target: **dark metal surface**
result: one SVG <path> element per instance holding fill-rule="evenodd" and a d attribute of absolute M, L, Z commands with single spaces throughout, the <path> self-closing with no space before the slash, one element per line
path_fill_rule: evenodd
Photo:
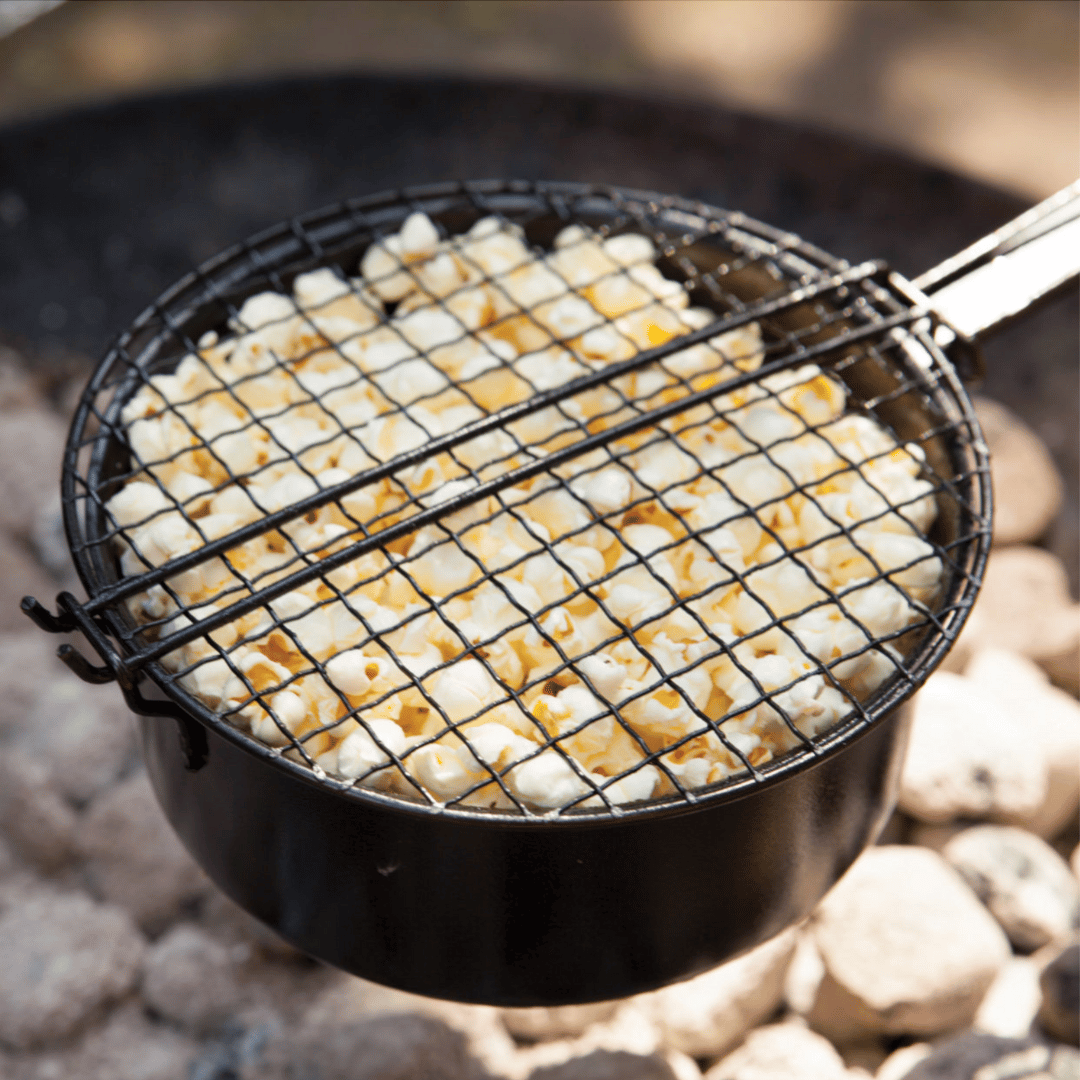
<path fill-rule="evenodd" d="M 180 732 L 169 722 L 140 720 L 144 754 L 155 791 L 173 827 L 220 889 L 302 950 L 362 977 L 428 996 L 507 1006 L 557 1005 L 626 996 L 697 974 L 765 940 L 806 915 L 882 827 L 895 801 L 907 721 L 895 713 L 837 755 L 741 799 L 709 804 L 661 817 L 563 821 L 538 829 L 516 819 L 460 822 L 370 801 L 347 800 L 313 781 L 276 769 L 210 730 L 207 763 L 197 771 L 186 770 Z"/>

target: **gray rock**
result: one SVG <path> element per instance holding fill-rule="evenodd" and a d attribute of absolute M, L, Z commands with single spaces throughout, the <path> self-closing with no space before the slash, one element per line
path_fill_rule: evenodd
<path fill-rule="evenodd" d="M 97 894 L 129 911 L 139 924 L 150 933 L 159 932 L 181 913 L 184 907 L 203 895 L 210 886 L 208 881 L 171 830 L 156 802 L 145 774 L 139 773 L 100 795 L 91 803 L 76 832 L 77 846 L 87 861 L 87 878 Z"/>
<path fill-rule="evenodd" d="M 240 996 L 233 951 L 193 925 L 177 925 L 148 949 L 143 968 L 142 992 L 147 1003 L 160 1015 L 186 1029 L 201 1033 L 219 1029 L 238 1007 Z"/>
<path fill-rule="evenodd" d="M 783 999 L 785 974 L 796 950 L 796 932 L 789 930 L 742 956 L 700 976 L 668 987 L 638 999 L 648 1011 L 660 1031 L 663 1044 L 695 1057 L 718 1056 L 727 1052 L 755 1026 L 770 1017 Z"/>
<path fill-rule="evenodd" d="M 19 1049 L 66 1038 L 104 1005 L 127 993 L 134 984 L 146 944 L 126 913 L 114 907 L 98 905 L 82 894 L 63 894 L 42 891 L 30 894 L 0 915 L 0 1043 Z"/>
<path fill-rule="evenodd" d="M 1075 820 L 1080 804 L 1080 703 L 1070 694 L 1051 685 L 1045 672 L 1034 662 L 1018 654 L 995 648 L 977 650 L 964 669 L 965 676 L 977 683 L 982 691 L 993 696 L 1023 727 L 1026 739 L 1040 749 L 1047 766 L 1047 791 L 1042 805 L 1037 812 L 1016 823 L 1046 839 L 1055 835 L 1068 823 Z"/>
<path fill-rule="evenodd" d="M 76 573 L 65 534 L 60 494 L 58 489 L 49 500 L 39 508 L 31 526 L 30 543 L 39 563 L 58 581 L 70 580 Z"/>
<path fill-rule="evenodd" d="M 8 751 L 0 761 L 0 824 L 14 852 L 25 861 L 46 872 L 55 871 L 69 861 L 74 851 L 75 813 L 55 788 L 48 769 L 32 757 Z"/>
<path fill-rule="evenodd" d="M 798 1024 L 784 1023 L 759 1028 L 751 1033 L 742 1045 L 707 1071 L 704 1080 L 847 1080 L 847 1069 L 842 1058 L 828 1040 Z"/>
<path fill-rule="evenodd" d="M 902 1080 L 1075 1080 L 1079 1059 L 1075 1051 L 1068 1048 L 1055 1048 L 1030 1040 L 1007 1039 L 975 1033 L 967 1033 L 939 1044 L 908 1073 Z"/>
<path fill-rule="evenodd" d="M 4 883 L 14 874 L 19 873 L 20 865 L 7 839 L 0 834 L 0 884 Z"/>
<path fill-rule="evenodd" d="M 56 657 L 57 640 L 36 630 L 27 618 L 17 633 L 0 633 L 0 736 L 19 729 L 24 725 L 30 709 L 49 681 L 65 674 L 67 670 Z"/>
<path fill-rule="evenodd" d="M 46 408 L 29 408 L 11 412 L 0 412 L 0 529 L 25 537 L 29 536 L 34 521 L 38 513 L 48 502 L 59 485 L 63 450 L 66 437 L 66 426 L 57 414 Z"/>
<path fill-rule="evenodd" d="M 297 1047 L 292 1068 L 301 1077 L 323 1080 L 485 1080 L 489 1075 L 468 1053 L 462 1035 L 434 1018 L 412 1014 L 390 1014 L 356 1021 L 350 1024 L 309 1033 L 304 1047 Z"/>
<path fill-rule="evenodd" d="M 1075 1044 L 1080 1043 L 1080 944 L 1074 941 L 1055 950 L 1052 956 L 1041 955 L 1040 959 L 1045 965 L 1039 978 L 1042 1000 L 1038 1014 L 1038 1021 L 1043 1030 L 1056 1039 Z"/>
<path fill-rule="evenodd" d="M 0 411 L 9 412 L 32 407 L 44 407 L 45 399 L 37 380 L 34 376 L 27 361 L 11 348 L 0 345 Z"/>
<path fill-rule="evenodd" d="M 195 1042 L 164 1025 L 151 1022 L 138 1005 L 133 1002 L 116 1010 L 104 1026 L 89 1033 L 76 1048 L 56 1054 L 44 1055 L 36 1060 L 33 1076 L 42 1080 L 148 1080 L 187 1080 L 199 1049 Z"/>
<path fill-rule="evenodd" d="M 295 1032 L 271 1011 L 249 1011 L 234 1018 L 219 1040 L 203 1044 L 203 1052 L 191 1068 L 190 1080 L 304 1080 L 292 1068 L 293 1049 L 296 1042 Z"/>
<path fill-rule="evenodd" d="M 59 590 L 57 583 L 21 543 L 0 533 L 0 632 L 11 633 L 35 634 L 40 633 L 21 610 L 20 605 L 24 596 L 32 595 L 47 605 L 51 604 Z"/>
<path fill-rule="evenodd" d="M 949 672 L 935 672 L 911 702 L 912 720 L 909 743 L 901 777 L 900 806 L 907 813 L 925 822 L 946 822 L 958 817 L 1020 820 L 1039 811 L 1047 793 L 1047 766 L 1040 749 L 1024 736 L 1023 726 L 974 682 Z"/>
<path fill-rule="evenodd" d="M 983 825 L 965 830 L 950 840 L 942 850 L 942 855 L 964 878 L 997 920 L 1018 950 L 1030 952 L 1080 927 L 1080 888 L 1063 859 L 1045 842 L 1024 830 L 1008 826 Z"/>
<path fill-rule="evenodd" d="M 1050 453 L 1041 439 L 1004 405 L 985 398 L 976 398 L 975 408 L 990 450 L 994 498 L 994 543 L 1003 545 L 1036 541 L 1043 534 L 1060 509 L 1063 493 L 1063 485 Z"/>
<path fill-rule="evenodd" d="M 73 802 L 83 803 L 113 783 L 131 763 L 134 750 L 134 724 L 119 691 L 115 686 L 90 686 L 71 674 L 65 672 L 41 687 L 14 744 L 26 754 L 47 763 L 55 786 Z"/>
<path fill-rule="evenodd" d="M 532 1067 L 557 1063 L 602 1047 L 594 1045 L 583 1048 L 570 1041 L 549 1041 L 535 1044 L 526 1050 L 519 1050 L 501 1021 L 499 1009 L 490 1006 L 468 1005 L 410 994 L 326 969 L 318 969 L 326 976 L 321 985 L 306 994 L 308 1005 L 299 1021 L 299 1027 L 316 1031 L 337 1029 L 379 1015 L 408 1013 L 432 1018 L 448 1026 L 464 1038 L 467 1052 L 495 1076 L 512 1075 L 520 1080 Z M 558 1050 L 556 1056 L 536 1058 L 536 1052 Z M 602 1025 L 594 1025 L 589 1031 L 595 1031 Z"/>
<path fill-rule="evenodd" d="M 207 895 L 200 912 L 200 923 L 217 938 L 232 945 L 245 944 L 269 959 L 290 962 L 307 962 L 307 957 L 265 925 L 242 909 L 222 892 L 214 890 Z"/>
<path fill-rule="evenodd" d="M 1011 953 L 1004 933 L 957 873 L 936 853 L 917 847 L 875 847 L 866 851 L 815 910 L 810 927 L 825 969 L 807 1018 L 813 1027 L 836 1041 L 853 1041 L 873 1035 L 934 1035 L 970 1024 L 987 989 Z"/>
<path fill-rule="evenodd" d="M 545 1066 L 535 1069 L 529 1076 L 529 1080 L 677 1080 L 676 1075 L 666 1060 L 659 1053 L 647 1056 L 624 1052 L 600 1050 L 558 1065 Z"/>
<path fill-rule="evenodd" d="M 516 1038 L 527 1041 L 538 1041 L 548 1039 L 577 1036 L 592 1024 L 606 1020 L 613 1014 L 617 1006 L 616 1001 L 547 1008 L 509 1008 L 501 1010 L 501 1018 L 508 1031 Z"/>

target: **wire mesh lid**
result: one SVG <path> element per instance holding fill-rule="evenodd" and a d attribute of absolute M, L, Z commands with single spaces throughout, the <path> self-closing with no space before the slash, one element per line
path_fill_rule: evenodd
<path fill-rule="evenodd" d="M 276 227 L 205 265 L 150 307 L 97 368 L 74 420 L 62 483 L 69 541 L 90 602 L 62 597 L 64 625 L 81 627 L 107 662 L 101 670 L 68 653 L 80 673 L 134 688 L 144 673 L 197 719 L 325 785 L 444 813 L 554 818 L 647 811 L 711 799 L 777 778 L 845 744 L 911 693 L 947 651 L 974 600 L 990 537 L 986 450 L 957 375 L 934 341 L 931 320 L 896 292 L 880 262 L 849 267 L 793 237 L 736 214 L 674 198 L 590 186 L 490 182 L 417 189 L 350 202 Z"/>

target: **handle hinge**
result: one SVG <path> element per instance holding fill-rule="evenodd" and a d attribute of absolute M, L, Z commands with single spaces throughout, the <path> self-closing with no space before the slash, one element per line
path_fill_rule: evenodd
<path fill-rule="evenodd" d="M 57 656 L 72 672 L 85 682 L 98 685 L 114 681 L 119 685 L 129 708 L 140 716 L 172 718 L 178 725 L 181 750 L 187 770 L 198 771 L 208 760 L 208 743 L 205 729 L 179 705 L 169 700 L 150 699 L 144 696 L 139 686 L 141 672 L 129 666 L 111 642 L 105 628 L 88 613 L 72 594 L 63 591 L 57 598 L 58 613 L 54 615 L 34 597 L 24 597 L 21 603 L 22 611 L 42 629 L 51 633 L 81 632 L 102 663 L 96 666 L 68 642 L 58 647 Z"/>

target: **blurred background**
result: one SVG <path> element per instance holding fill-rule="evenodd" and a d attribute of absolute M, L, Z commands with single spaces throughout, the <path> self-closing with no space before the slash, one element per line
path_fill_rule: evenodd
<path fill-rule="evenodd" d="M 617 0 L 381 0 L 277 2 L 262 0 L 86 0 L 57 4 L 35 0 L 0 0 L 0 108 L 0 123 L 140 91 L 301 72 L 408 71 L 484 74 L 652 92 L 712 101 L 848 131 L 1037 199 L 1075 179 L 1080 151 L 1080 87 L 1077 56 L 1078 10 L 1075 0 Z"/>

